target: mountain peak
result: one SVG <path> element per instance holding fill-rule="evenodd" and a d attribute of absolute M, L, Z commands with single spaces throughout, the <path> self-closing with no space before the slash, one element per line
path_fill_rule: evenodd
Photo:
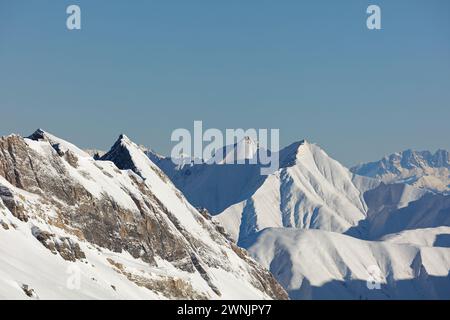
<path fill-rule="evenodd" d="M 306 141 L 308 140 L 302 139 L 304 140 L 297 141 L 291 144 L 284 148 L 280 151 L 280 163 L 281 167 L 288 167 L 294 165 L 296 161 L 299 154 L 303 153 L 305 148 L 308 148 L 310 144 Z"/>
<path fill-rule="evenodd" d="M 119 135 L 119 139 L 117 140 L 122 141 L 131 142 L 130 138 L 126 135 L 122 133 Z"/>
<path fill-rule="evenodd" d="M 217 151 L 212 158 L 222 164 L 230 164 L 235 163 L 240 161 L 244 161 L 253 159 L 258 156 L 259 146 L 258 142 L 253 139 L 249 136 L 245 136 L 240 140 L 236 143 L 225 146 Z"/>
<path fill-rule="evenodd" d="M 38 129 L 33 132 L 35 133 L 33 133 L 29 136 L 26 138 L 33 140 L 44 140 L 46 135 L 47 135 L 47 132 L 40 128 L 38 128 Z"/>
<path fill-rule="evenodd" d="M 130 138 L 126 135 L 122 133 L 123 134 L 120 134 L 118 138 L 110 149 L 104 156 L 108 156 L 107 155 L 112 153 L 112 152 L 116 153 L 118 152 L 120 153 L 134 147 L 134 142 L 130 140 Z"/>
<path fill-rule="evenodd" d="M 40 128 L 34 132 L 34 133 L 27 137 L 28 139 L 36 141 L 45 141 L 49 143 L 58 153 L 64 153 L 70 151 L 76 155 L 82 157 L 90 157 L 90 155 L 73 144 L 65 140 L 55 136 Z"/>
<path fill-rule="evenodd" d="M 107 153 L 102 156 L 99 160 L 113 162 L 120 170 L 131 170 L 145 180 L 150 178 L 154 178 L 155 174 L 166 183 L 167 179 L 161 174 L 158 168 L 151 160 L 146 153 L 148 150 L 130 140 L 125 134 L 121 134 L 118 139 Z"/>

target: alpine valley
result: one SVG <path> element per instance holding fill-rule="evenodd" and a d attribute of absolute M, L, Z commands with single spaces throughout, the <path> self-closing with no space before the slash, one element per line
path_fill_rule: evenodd
<path fill-rule="evenodd" d="M 0 137 L 0 299 L 450 299 L 450 234 L 449 153 L 441 150 L 435 153 L 407 151 L 388 156 L 377 162 L 359 165 L 349 170 L 316 145 L 304 140 L 294 143 L 279 151 L 280 168 L 268 176 L 260 175 L 261 164 L 235 164 L 225 161 L 216 164 L 206 160 L 201 164 L 167 158 L 134 143 L 122 134 L 108 152 L 84 150 L 43 130 L 38 130 L 28 137 L 13 135 Z M 248 137 L 225 150 L 234 150 L 233 158 L 241 156 L 246 160 L 259 156 L 259 144 Z"/>

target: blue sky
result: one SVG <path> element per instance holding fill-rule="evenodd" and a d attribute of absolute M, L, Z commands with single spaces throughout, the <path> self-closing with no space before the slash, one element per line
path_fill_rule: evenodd
<path fill-rule="evenodd" d="M 280 128 L 282 146 L 305 138 L 320 145 L 332 156 L 347 165 L 379 158 L 385 154 L 409 148 L 424 149 L 450 148 L 450 0 L 374 0 L 312 1 L 225 0 L 153 1 L 97 0 L 93 1 L 33 0 L 0 0 L 0 136 L 14 132 L 26 135 L 40 127 L 83 147 L 108 149 L 120 133 L 124 132 L 137 142 L 167 154 L 171 149 L 170 134 L 176 128 L 193 128 L 193 120 L 203 120 L 205 128 Z M 66 30 L 66 6 L 77 3 L 82 9 L 82 31 Z M 366 9 L 369 4 L 378 4 L 382 10 L 382 31 L 369 31 L 366 27 Z"/>

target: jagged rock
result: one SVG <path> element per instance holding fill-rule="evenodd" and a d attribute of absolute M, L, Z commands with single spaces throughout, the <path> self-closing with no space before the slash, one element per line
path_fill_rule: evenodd
<path fill-rule="evenodd" d="M 13 194 L 9 189 L 5 187 L 0 184 L 0 198 L 4 204 L 13 215 L 22 221 L 28 221 L 28 217 L 23 207 L 20 203 L 16 201 Z"/>
<path fill-rule="evenodd" d="M 30 288 L 28 285 L 24 284 L 23 283 L 22 287 L 21 287 L 24 292 L 28 297 L 32 298 L 36 298 L 38 297 L 33 288 Z"/>
<path fill-rule="evenodd" d="M 64 155 L 65 159 L 72 167 L 77 168 L 78 166 L 78 159 L 74 153 L 70 151 L 67 151 Z"/>
<path fill-rule="evenodd" d="M 108 258 L 108 262 L 113 266 L 115 271 L 127 277 L 131 281 L 137 285 L 162 294 L 168 297 L 176 299 L 183 299 L 204 300 L 208 298 L 205 295 L 198 292 L 192 287 L 192 285 L 182 279 L 173 277 L 159 277 L 155 279 L 136 274 L 127 270 L 123 264 L 117 262 L 112 259 Z M 116 289 L 112 286 L 115 291 Z"/>
<path fill-rule="evenodd" d="M 84 259 L 86 258 L 85 253 L 81 249 L 78 243 L 67 237 L 57 237 L 53 234 L 46 231 L 41 230 L 37 227 L 33 227 L 32 232 L 33 236 L 39 241 L 48 249 L 55 254 L 59 253 L 64 260 L 75 262 L 73 261 Z"/>
<path fill-rule="evenodd" d="M 9 230 L 9 225 L 2 220 L 1 219 L 0 224 L 5 230 Z"/>

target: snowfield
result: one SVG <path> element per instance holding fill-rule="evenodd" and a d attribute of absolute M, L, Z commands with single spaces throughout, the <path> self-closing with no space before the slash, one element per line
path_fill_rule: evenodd
<path fill-rule="evenodd" d="M 393 241 L 380 242 L 364 241 L 340 234 L 318 230 L 278 229 L 269 228 L 259 233 L 252 242 L 247 243 L 249 252 L 261 263 L 273 273 L 294 299 L 450 299 L 450 278 L 448 274 L 450 267 L 450 248 L 443 248 L 398 244 Z M 379 278 L 381 285 L 381 290 L 368 289 L 367 282 L 370 278 L 370 271 L 374 267 L 380 269 Z"/>

